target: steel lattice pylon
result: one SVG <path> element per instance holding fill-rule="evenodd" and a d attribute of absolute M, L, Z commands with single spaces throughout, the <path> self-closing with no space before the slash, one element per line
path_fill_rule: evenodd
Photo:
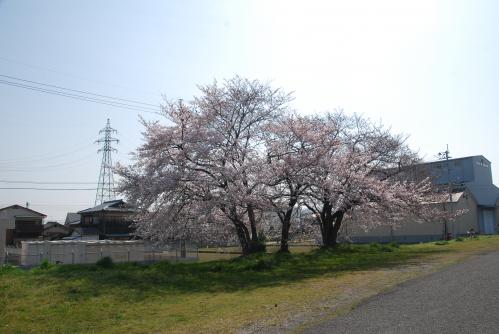
<path fill-rule="evenodd" d="M 96 206 L 103 203 L 103 202 L 115 199 L 114 181 L 112 167 L 111 152 L 117 152 L 117 150 L 111 146 L 113 142 L 119 143 L 118 139 L 112 137 L 112 133 L 118 133 L 115 129 L 111 128 L 109 119 L 107 119 L 106 127 L 99 131 L 99 135 L 103 135 L 95 142 L 103 146 L 98 150 L 98 154 L 102 152 L 102 159 L 99 178 L 95 203 Z"/>

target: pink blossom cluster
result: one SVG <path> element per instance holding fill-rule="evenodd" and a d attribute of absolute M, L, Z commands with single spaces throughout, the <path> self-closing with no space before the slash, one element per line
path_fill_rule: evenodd
<path fill-rule="evenodd" d="M 347 215 L 356 215 L 358 223 L 367 228 L 381 224 L 397 224 L 406 219 L 427 220 L 442 216 L 443 212 L 427 204 L 439 199 L 428 178 L 414 173 L 414 166 L 419 160 L 418 155 L 407 147 L 404 136 L 391 134 L 390 129 L 357 115 L 348 115 L 341 111 L 303 117 L 290 109 L 291 96 L 264 83 L 236 77 L 223 82 L 200 87 L 201 94 L 188 104 L 182 101 L 168 102 L 163 106 L 164 123 L 142 121 L 144 126 L 144 143 L 134 154 L 134 163 L 129 166 L 119 166 L 115 169 L 121 177 L 120 191 L 133 203 L 141 209 L 135 232 L 142 237 L 161 242 L 183 237 L 205 244 L 229 244 L 238 241 L 245 255 L 262 249 L 262 232 L 268 238 L 278 238 L 282 251 L 288 251 L 289 241 L 294 238 L 319 236 L 323 245 L 334 247 L 343 218 Z"/>

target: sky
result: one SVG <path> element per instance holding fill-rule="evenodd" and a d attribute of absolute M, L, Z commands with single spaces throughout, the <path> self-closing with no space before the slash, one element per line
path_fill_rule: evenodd
<path fill-rule="evenodd" d="M 452 157 L 483 155 L 492 162 L 493 176 L 499 177 L 499 151 L 496 144 L 499 120 L 499 2 L 493 0 L 347 1 L 224 1 L 220 0 L 208 1 L 56 1 L 0 0 L 0 188 L 70 188 L 75 190 L 0 189 L 0 207 L 16 204 L 25 205 L 47 215 L 47 220 L 64 221 L 67 212 L 74 212 L 93 206 L 96 193 L 94 189 L 98 180 L 101 157 L 95 142 L 108 117 L 119 141 L 112 158 L 125 164 L 130 163 L 130 153 L 142 142 L 140 116 L 148 120 L 162 118 L 149 111 L 158 109 L 164 98 L 189 100 L 198 93 L 197 85 L 230 78 L 236 75 L 268 82 L 294 94 L 292 105 L 299 113 L 310 114 L 341 108 L 346 112 L 360 114 L 408 136 L 408 144 L 426 160 L 433 160 L 448 144 Z M 141 102 L 140 111 L 85 101 L 14 86 L 10 82 L 33 85 L 19 79 Z"/>

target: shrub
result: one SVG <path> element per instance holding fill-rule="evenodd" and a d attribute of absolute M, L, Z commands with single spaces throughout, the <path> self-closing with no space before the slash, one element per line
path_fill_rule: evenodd
<path fill-rule="evenodd" d="M 4 273 L 10 272 L 16 269 L 15 268 L 15 267 L 9 264 L 3 264 L 5 265 L 0 265 L 0 275 Z"/>
<path fill-rule="evenodd" d="M 397 244 L 392 242 L 390 243 L 384 244 L 376 243 L 372 243 L 370 244 L 370 248 L 372 251 L 381 252 L 393 252 L 395 249 L 401 247 Z"/>
<path fill-rule="evenodd" d="M 103 257 L 96 262 L 96 265 L 103 268 L 109 268 L 113 267 L 114 264 L 112 259 L 110 257 L 106 256 L 107 257 Z"/>
<path fill-rule="evenodd" d="M 396 241 L 390 241 L 392 242 L 388 243 L 389 246 L 393 248 L 400 248 L 400 246 L 398 242 Z"/>
<path fill-rule="evenodd" d="M 394 248 L 389 245 L 382 245 L 381 250 L 380 248 L 381 252 L 393 252 L 394 250 Z"/>
<path fill-rule="evenodd" d="M 460 242 L 464 241 L 465 240 L 461 237 L 457 237 L 456 239 L 455 237 L 455 241 Z"/>
<path fill-rule="evenodd" d="M 266 246 L 265 242 L 259 240 L 256 242 L 252 242 L 250 246 L 251 248 L 251 252 L 253 253 L 257 252 L 256 253 L 262 252 L 265 253 L 266 251 Z"/>
<path fill-rule="evenodd" d="M 40 264 L 39 268 L 44 270 L 49 269 L 50 265 L 50 264 L 47 259 L 44 259 Z"/>
<path fill-rule="evenodd" d="M 444 240 L 440 241 L 435 242 L 435 245 L 447 245 L 448 243 L 448 241 Z"/>

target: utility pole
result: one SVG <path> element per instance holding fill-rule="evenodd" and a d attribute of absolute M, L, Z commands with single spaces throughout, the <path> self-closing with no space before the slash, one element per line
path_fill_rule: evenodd
<path fill-rule="evenodd" d="M 438 153 L 438 159 L 440 160 L 444 160 L 446 161 L 447 181 L 447 189 L 449 201 L 449 215 L 451 211 L 452 199 L 452 184 L 450 174 L 450 164 L 449 166 L 450 153 L 449 148 L 447 143 L 446 150 Z M 447 238 L 448 232 L 447 220 L 445 217 L 444 222 L 444 240 L 448 239 Z M 446 210 L 445 203 L 444 204 L 444 210 Z"/>
<path fill-rule="evenodd" d="M 101 166 L 95 202 L 96 206 L 103 203 L 103 202 L 115 199 L 114 181 L 112 167 L 111 152 L 117 152 L 117 150 L 111 146 L 113 142 L 119 143 L 118 139 L 112 137 L 112 133 L 118 133 L 115 129 L 111 128 L 109 119 L 108 117 L 106 127 L 99 131 L 100 138 L 94 142 L 101 145 L 101 147 L 98 151 L 98 153 L 102 153 L 102 157 Z"/>

